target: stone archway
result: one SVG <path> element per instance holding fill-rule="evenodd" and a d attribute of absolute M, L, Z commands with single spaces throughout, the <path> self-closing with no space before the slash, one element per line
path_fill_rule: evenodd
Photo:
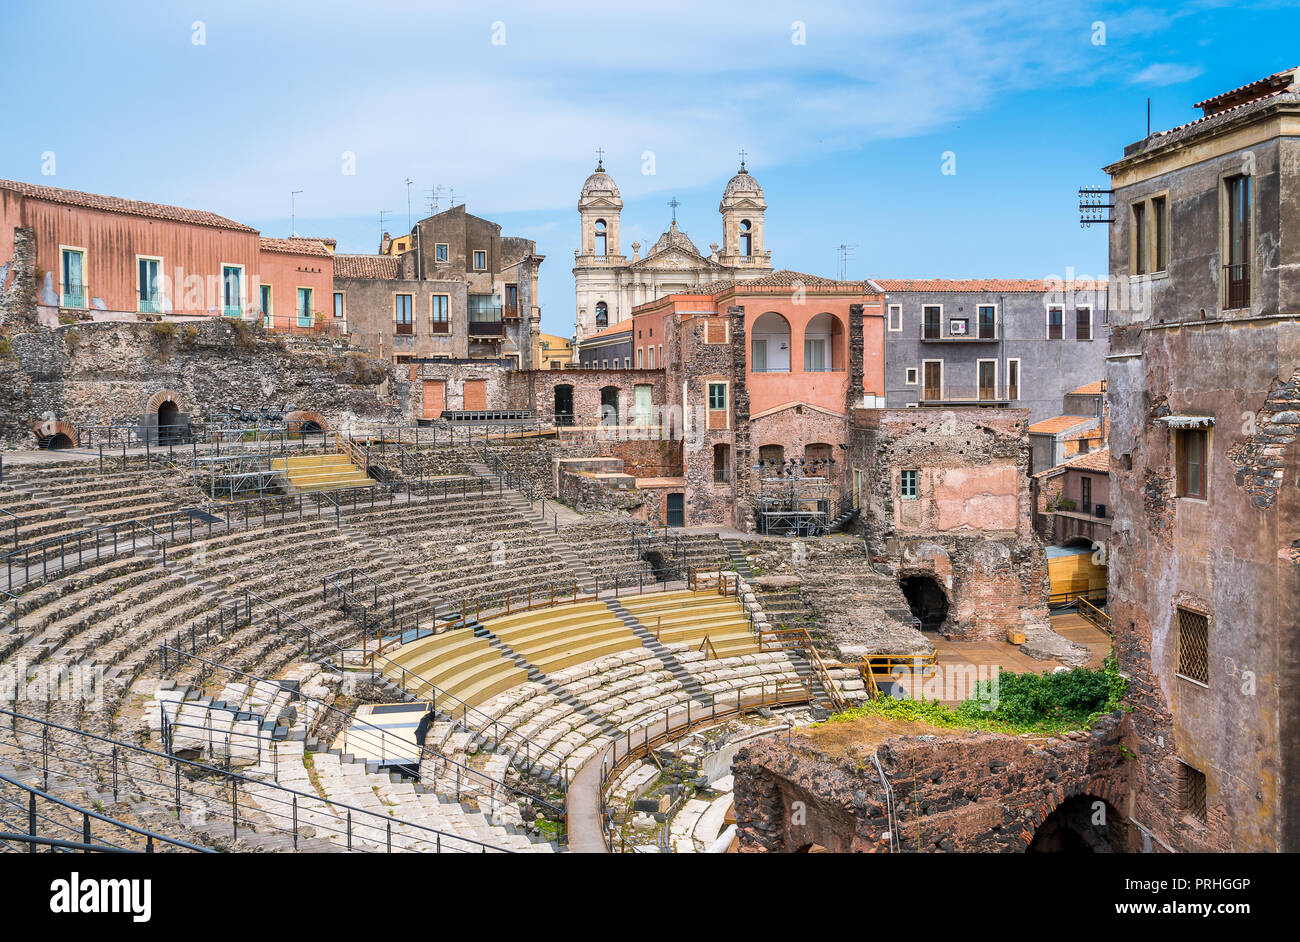
<path fill-rule="evenodd" d="M 181 403 L 181 396 L 177 391 L 170 389 L 162 389 L 151 396 L 143 409 L 145 416 L 156 416 L 163 405 L 169 403 L 175 406 L 177 411 L 180 411 Z"/>
<path fill-rule="evenodd" d="M 290 435 L 322 434 L 331 430 L 328 420 L 318 412 L 307 410 L 297 410 L 288 413 L 285 417 L 286 426 Z"/>
<path fill-rule="evenodd" d="M 40 448 L 50 450 L 61 450 L 75 447 L 79 437 L 77 429 L 68 421 L 50 419 L 34 423 L 33 430 Z"/>
<path fill-rule="evenodd" d="M 941 631 L 948 618 L 950 607 L 950 600 L 939 578 L 934 573 L 914 573 L 900 577 L 899 583 L 914 618 L 920 619 L 922 631 Z"/>
<path fill-rule="evenodd" d="M 1106 799 L 1087 793 L 1066 798 L 1047 814 L 1034 832 L 1026 849 L 1029 853 L 1113 853 L 1126 851 L 1126 832 L 1122 816 Z"/>

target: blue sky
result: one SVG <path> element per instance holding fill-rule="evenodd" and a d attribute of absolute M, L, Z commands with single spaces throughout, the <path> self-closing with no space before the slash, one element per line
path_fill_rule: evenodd
<path fill-rule="evenodd" d="M 838 244 L 851 244 L 850 277 L 1030 277 L 1104 274 L 1106 232 L 1077 225 L 1076 188 L 1105 181 L 1100 168 L 1145 133 L 1147 97 L 1157 130 L 1192 119 L 1192 102 L 1300 62 L 1300 12 L 1295 3 L 1198 2 L 1164 5 L 1051 2 L 766 3 L 536 3 L 316 2 L 20 3 L 0 0 L 0 71 L 7 102 L 0 140 L 0 177 L 213 210 L 280 237 L 290 231 L 290 192 L 297 189 L 297 232 L 338 238 L 341 251 L 375 252 L 382 208 L 394 233 L 406 228 L 408 176 L 416 219 L 426 213 L 425 190 L 439 184 L 509 233 L 534 239 L 547 259 L 542 268 L 543 330 L 568 335 L 573 328 L 572 253 L 578 241 L 576 197 L 600 146 L 624 197 L 623 246 L 652 243 L 670 220 L 669 198 L 680 199 L 679 222 L 703 251 L 721 236 L 717 203 L 742 146 L 768 198 L 767 241 L 775 266 L 835 276 Z M 942 173 L 946 151 L 954 154 L 956 174 Z M 654 174 L 642 173 L 645 153 L 654 153 Z M 354 155 L 355 174 L 345 173 L 345 152 Z"/>

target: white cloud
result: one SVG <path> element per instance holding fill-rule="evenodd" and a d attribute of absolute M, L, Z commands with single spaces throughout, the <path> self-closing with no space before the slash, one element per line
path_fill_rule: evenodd
<path fill-rule="evenodd" d="M 1180 84 L 1199 77 L 1204 71 L 1203 67 L 1172 63 L 1154 63 L 1135 74 L 1131 80 L 1132 84 L 1141 85 L 1164 86 Z"/>

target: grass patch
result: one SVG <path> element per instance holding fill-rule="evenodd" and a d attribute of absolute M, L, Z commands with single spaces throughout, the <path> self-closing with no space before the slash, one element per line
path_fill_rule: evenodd
<path fill-rule="evenodd" d="M 975 696 L 951 708 L 937 701 L 896 699 L 881 697 L 830 717 L 825 723 L 839 723 L 870 716 L 917 721 L 941 728 L 962 729 L 1013 734 L 1034 733 L 1053 734 L 1087 728 L 1099 717 L 1124 708 L 1122 700 L 1127 690 L 1127 681 L 1119 673 L 1113 651 L 1100 669 L 1077 668 L 1069 671 L 1045 674 L 1004 672 L 999 674 L 996 709 L 986 709 L 992 702 L 985 685 L 981 684 Z"/>

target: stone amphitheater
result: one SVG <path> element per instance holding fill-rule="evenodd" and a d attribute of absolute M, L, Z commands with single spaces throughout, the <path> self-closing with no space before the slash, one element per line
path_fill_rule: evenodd
<path fill-rule="evenodd" d="M 0 527 L 5 542 L 0 624 L 0 830 L 36 836 L 42 848 L 93 846 L 161 851 L 509 852 L 725 850 L 731 841 L 728 758 L 748 737 L 804 723 L 868 696 L 857 668 L 823 660 L 807 640 L 811 614 L 789 587 L 757 586 L 742 545 L 713 532 L 658 532 L 629 517 L 585 517 L 544 499 L 470 445 L 422 444 L 357 487 L 316 486 L 338 459 L 327 436 L 317 445 L 299 442 L 298 484 L 242 502 L 213 500 L 185 457 L 123 451 L 119 456 L 53 452 L 6 456 L 0 481 Z"/>

